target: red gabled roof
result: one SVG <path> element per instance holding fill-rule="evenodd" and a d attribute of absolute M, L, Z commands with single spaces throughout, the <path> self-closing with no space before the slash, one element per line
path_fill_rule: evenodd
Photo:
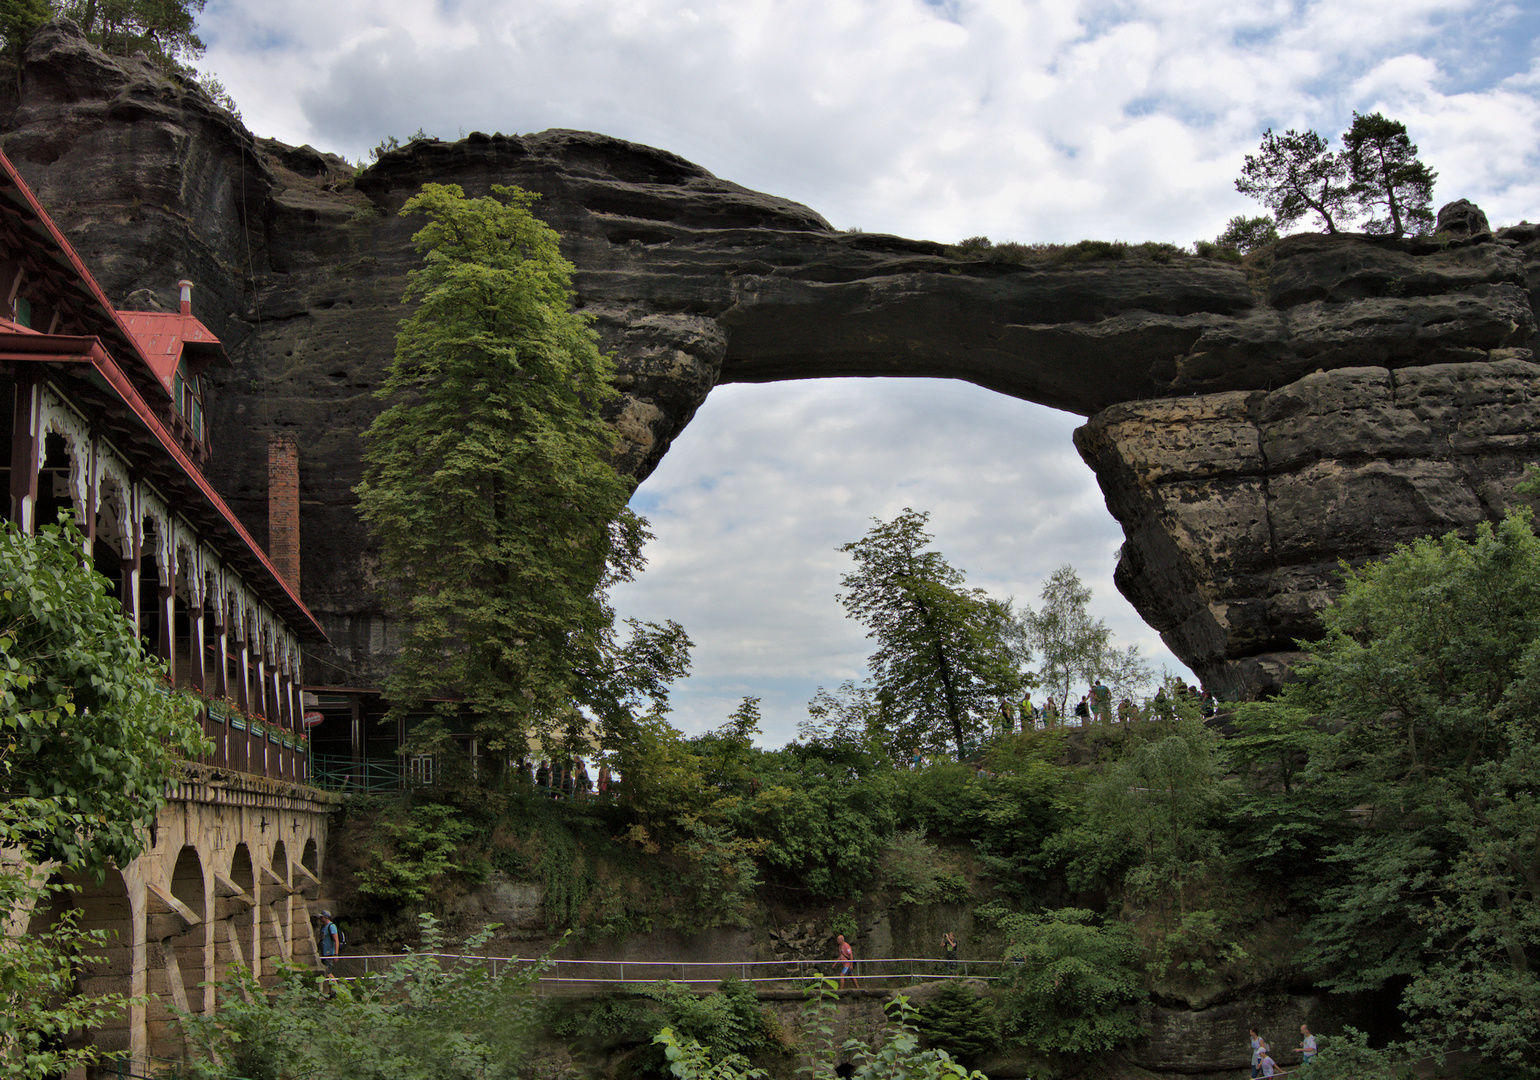
<path fill-rule="evenodd" d="M 196 351 L 212 360 L 228 362 L 221 344 L 215 335 L 194 316 L 180 312 L 124 312 L 118 313 L 125 327 L 136 342 L 155 376 L 168 393 L 172 392 L 175 373 L 185 346 L 194 346 Z"/>
<path fill-rule="evenodd" d="M 90 377 L 73 382 L 76 389 L 103 404 L 114 403 L 108 431 L 123 448 L 140 451 L 134 462 L 167 497 L 180 497 L 174 508 L 199 526 L 225 561 L 243 574 L 249 586 L 271 605 L 304 640 L 326 641 L 325 633 L 288 581 L 283 578 L 147 401 L 144 393 L 170 389 L 127 322 L 109 303 L 97 283 L 23 181 L 7 156 L 0 152 L 0 243 L 18 243 L 28 270 L 45 278 L 51 298 L 87 331 L 82 334 L 45 334 L 0 318 L 0 361 L 44 364 L 65 373 L 84 370 Z M 218 347 L 217 339 L 189 314 L 131 313 L 154 318 L 141 324 L 145 329 L 168 327 L 161 319 L 190 320 L 207 337 L 195 344 Z"/>

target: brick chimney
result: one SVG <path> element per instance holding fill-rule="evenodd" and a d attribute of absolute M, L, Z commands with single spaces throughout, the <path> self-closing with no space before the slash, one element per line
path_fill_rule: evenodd
<path fill-rule="evenodd" d="M 299 483 L 298 451 L 296 438 L 290 433 L 274 433 L 269 436 L 268 450 L 269 464 L 269 520 L 268 553 L 275 568 L 297 594 L 300 588 Z"/>
<path fill-rule="evenodd" d="M 185 316 L 191 314 L 191 295 L 193 287 L 193 282 L 184 279 L 178 282 L 179 289 L 180 313 Z"/>

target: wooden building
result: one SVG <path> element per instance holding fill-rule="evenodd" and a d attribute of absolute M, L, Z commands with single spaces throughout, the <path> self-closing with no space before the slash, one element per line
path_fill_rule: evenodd
<path fill-rule="evenodd" d="M 124 609 L 152 650 L 167 661 L 174 686 L 204 699 L 204 725 L 216 748 L 207 763 L 275 779 L 308 780 L 301 689 L 301 646 L 326 637 L 299 598 L 297 531 L 274 528 L 284 553 L 275 560 L 256 543 L 205 477 L 201 467 L 217 450 L 217 434 L 208 429 L 203 380 L 211 367 L 230 363 L 220 342 L 192 312 L 192 283 L 181 281 L 178 311 L 117 311 L 4 155 L 0 154 L 0 408 L 0 468 L 8 494 L 7 519 L 29 532 L 67 512 L 79 523 L 92 564 L 113 583 Z M 274 491 L 297 519 L 297 465 L 292 442 L 273 443 Z"/>

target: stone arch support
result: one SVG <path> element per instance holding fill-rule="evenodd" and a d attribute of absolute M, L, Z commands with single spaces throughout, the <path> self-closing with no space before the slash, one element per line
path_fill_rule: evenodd
<path fill-rule="evenodd" d="M 90 1039 L 136 1074 L 146 1073 L 153 1059 L 175 1059 L 183 1051 L 173 1011 L 205 1012 L 217 1006 L 214 982 L 225 978 L 231 962 L 271 974 L 279 957 L 305 963 L 314 957 L 308 900 L 319 894 L 329 815 L 341 798 L 299 786 L 192 766 L 156 819 L 152 847 L 122 869 L 110 869 L 101 884 L 89 875 L 65 879 L 78 889 L 54 906 L 79 908 L 81 926 L 112 935 L 97 952 L 103 957 L 75 974 L 82 991 L 144 997 L 124 1014 L 89 1032 Z M 37 920 L 54 918 L 59 911 L 33 912 Z"/>

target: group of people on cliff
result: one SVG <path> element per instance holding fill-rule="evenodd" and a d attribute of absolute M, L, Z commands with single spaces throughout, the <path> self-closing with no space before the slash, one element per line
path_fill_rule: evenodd
<path fill-rule="evenodd" d="M 998 724 L 1002 733 L 1021 731 L 1069 726 L 1111 725 L 1113 721 L 1112 692 L 1102 679 L 1096 679 L 1085 693 L 1072 707 L 1067 699 L 1062 704 L 1051 695 L 1039 709 L 1028 691 L 1019 703 L 1001 700 Z M 1165 688 L 1161 689 L 1141 707 L 1125 696 L 1116 707 L 1117 722 L 1126 724 L 1145 719 L 1169 719 L 1175 716 L 1175 707 Z M 1219 700 L 1212 691 L 1179 684 L 1176 695 L 1179 699 L 1196 701 L 1201 716 L 1214 716 L 1219 710 Z"/>

